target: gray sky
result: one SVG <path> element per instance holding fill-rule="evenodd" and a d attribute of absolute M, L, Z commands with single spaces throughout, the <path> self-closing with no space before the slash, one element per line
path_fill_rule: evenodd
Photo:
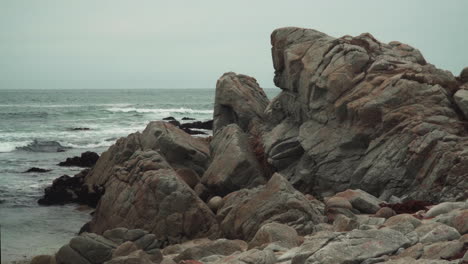
<path fill-rule="evenodd" d="M 0 0 L 0 89 L 41 88 L 212 88 L 222 73 L 229 70 L 254 76 L 264 88 L 274 87 L 269 37 L 272 30 L 279 27 L 294 26 L 313 28 L 333 36 L 352 35 L 369 32 L 382 42 L 397 40 L 419 48 L 427 60 L 438 67 L 452 71 L 456 76 L 468 63 L 468 0 L 462 0 L 405 0 L 381 1 L 373 0 L 309 1 L 242 0 L 232 1 L 210 0 L 189 1 L 175 0 Z"/>

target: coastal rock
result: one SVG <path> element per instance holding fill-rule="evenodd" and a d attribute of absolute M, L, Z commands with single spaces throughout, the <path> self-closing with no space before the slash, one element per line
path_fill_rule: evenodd
<path fill-rule="evenodd" d="M 106 262 L 103 263 L 108 264 L 158 264 L 161 262 L 162 258 L 157 261 L 153 261 L 148 254 L 141 250 L 137 250 L 128 255 L 114 258 Z"/>
<path fill-rule="evenodd" d="M 328 208 L 342 208 L 351 209 L 353 208 L 350 202 L 346 199 L 342 197 L 332 197 L 328 199 L 327 199 L 325 203 Z"/>
<path fill-rule="evenodd" d="M 217 212 L 219 208 L 221 208 L 223 204 L 223 199 L 219 196 L 214 196 L 209 200 L 207 204 L 210 209 L 214 212 Z"/>
<path fill-rule="evenodd" d="M 459 89 L 454 95 L 454 99 L 456 103 L 460 109 L 463 113 L 466 119 L 467 117 L 468 119 L 468 90 L 464 89 Z"/>
<path fill-rule="evenodd" d="M 210 146 L 211 150 L 212 162 L 201 179 L 201 183 L 205 185 L 212 194 L 223 196 L 231 192 L 244 188 L 250 188 L 266 183 L 263 173 L 250 145 L 248 137 L 236 124 L 230 124 L 218 130 L 211 141 Z"/>
<path fill-rule="evenodd" d="M 468 81 L 468 67 L 465 67 L 461 72 L 459 76 L 459 81 L 460 79 L 461 83 L 467 83 Z"/>
<path fill-rule="evenodd" d="M 64 175 L 54 180 L 51 186 L 45 188 L 44 192 L 44 197 L 38 200 L 38 203 L 42 205 L 49 205 L 73 203 L 85 204 L 95 208 L 100 198 L 104 193 L 105 191 L 103 187 L 94 185 L 91 188 L 84 183 L 84 179 L 89 170 L 85 169 L 76 175 L 72 177 Z"/>
<path fill-rule="evenodd" d="M 210 157 L 208 144 L 205 140 L 198 138 L 194 138 L 178 128 L 165 122 L 159 121 L 157 122 L 150 122 L 142 133 L 134 133 L 125 138 L 120 139 L 106 151 L 102 154 L 98 161 L 91 171 L 86 177 L 86 183 L 89 185 L 106 185 L 112 183 L 115 168 L 123 165 L 138 150 L 154 150 L 159 152 L 174 169 L 190 169 L 194 171 L 199 175 L 203 175 L 208 165 Z"/>
<path fill-rule="evenodd" d="M 265 112 L 266 129 L 263 138 L 266 146 L 273 146 L 289 142 L 291 151 L 296 148 L 297 162 L 279 166 L 274 162 L 270 163 L 299 190 L 325 197 L 331 193 L 357 187 L 385 201 L 392 196 L 434 201 L 464 200 L 468 195 L 468 181 L 464 180 L 468 169 L 468 131 L 463 123 L 464 119 L 452 103 L 452 96 L 459 88 L 460 84 L 450 72 L 438 69 L 427 62 L 417 49 L 398 42 L 382 43 L 367 33 L 355 37 L 347 36 L 335 38 L 311 29 L 289 27 L 275 30 L 271 36 L 273 62 L 275 70 L 274 83 L 283 90 L 268 106 Z M 273 148 L 266 147 L 268 157 L 274 160 Z"/>
<path fill-rule="evenodd" d="M 249 243 L 249 248 L 260 247 L 264 246 L 268 244 L 274 243 L 281 247 L 288 249 L 296 247 L 300 245 L 301 241 L 295 229 L 286 225 L 273 222 L 263 225 L 257 232 L 254 237 Z"/>
<path fill-rule="evenodd" d="M 375 214 L 376 217 L 381 217 L 387 219 L 391 217 L 396 215 L 395 211 L 392 209 L 388 207 L 382 207 L 382 208 L 378 210 Z"/>
<path fill-rule="evenodd" d="M 307 259 L 304 263 L 313 264 L 332 264 L 359 263 L 367 259 L 379 257 L 386 254 L 390 254 L 394 252 L 398 249 L 409 245 L 409 240 L 399 232 L 389 229 L 382 229 L 378 230 L 354 230 L 346 234 L 339 235 L 331 240 L 324 246 L 309 257 Z"/>
<path fill-rule="evenodd" d="M 210 120 L 206 121 L 198 121 L 186 123 L 181 124 L 180 127 L 182 129 L 197 129 L 212 130 L 213 128 L 213 120 Z"/>
<path fill-rule="evenodd" d="M 34 172 L 39 173 L 44 173 L 52 171 L 49 169 L 45 169 L 34 167 L 31 168 L 26 171 L 23 172 L 26 173 L 30 173 Z"/>
<path fill-rule="evenodd" d="M 203 201 L 199 199 L 192 189 L 184 183 L 161 154 L 155 151 L 136 151 L 122 166 L 115 169 L 112 180 L 107 185 L 105 193 L 102 197 L 90 224 L 90 230 L 99 234 L 106 230 L 118 227 L 135 228 L 141 228 L 154 234 L 156 239 L 168 244 L 178 243 L 198 237 L 217 237 L 219 228 L 213 213 Z"/>
<path fill-rule="evenodd" d="M 468 209 L 468 202 L 446 202 L 436 205 L 429 210 L 425 215 L 426 218 L 430 218 L 435 217 L 439 215 L 448 213 L 456 209 Z"/>
<path fill-rule="evenodd" d="M 347 190 L 343 192 L 338 193 L 333 197 L 341 197 L 347 199 L 355 209 L 359 210 L 362 213 L 375 214 L 380 208 L 380 203 L 384 202 L 375 197 L 359 189 L 356 190 Z"/>
<path fill-rule="evenodd" d="M 236 254 L 222 258 L 217 261 L 213 262 L 213 264 L 254 264 L 252 263 L 259 264 L 272 264 L 276 263 L 276 257 L 272 251 L 268 250 L 263 250 L 263 251 L 256 249 L 251 249 L 251 250 L 237 254 Z"/>
<path fill-rule="evenodd" d="M 217 239 L 219 240 L 212 241 L 208 243 L 205 243 L 186 249 L 176 256 L 173 260 L 178 263 L 184 260 L 200 260 L 205 257 L 214 255 L 221 256 L 228 256 L 236 252 L 244 252 L 247 248 L 247 243 L 243 241 L 239 240 Z"/>
<path fill-rule="evenodd" d="M 264 121 L 264 111 L 269 102 L 268 98 L 255 79 L 245 75 L 230 72 L 225 74 L 217 80 L 216 88 L 213 127 L 213 133 L 215 134 L 223 127 L 230 124 L 235 123 L 244 131 L 253 134 L 258 134 L 262 129 L 260 124 Z"/>
<path fill-rule="evenodd" d="M 80 157 L 76 156 L 72 158 L 67 158 L 65 162 L 61 162 L 57 165 L 62 166 L 71 166 L 86 167 L 90 167 L 94 166 L 99 158 L 98 154 L 94 152 L 87 151 L 87 152 L 82 153 Z"/>
<path fill-rule="evenodd" d="M 253 238 L 260 227 L 268 223 L 275 222 L 281 223 L 292 227 L 301 235 L 312 233 L 315 226 L 324 220 L 323 213 L 316 208 L 304 195 L 294 189 L 288 181 L 281 175 L 276 173 L 271 178 L 266 185 L 252 189 L 244 189 L 230 194 L 225 197 L 223 207 L 218 210 L 217 217 L 220 221 L 221 230 L 227 238 L 249 240 Z"/>
<path fill-rule="evenodd" d="M 34 140 L 34 141 L 26 146 L 22 147 L 18 147 L 15 149 L 19 150 L 33 152 L 63 152 L 71 148 L 69 147 L 62 146 L 59 142 L 53 141 L 42 141 Z"/>

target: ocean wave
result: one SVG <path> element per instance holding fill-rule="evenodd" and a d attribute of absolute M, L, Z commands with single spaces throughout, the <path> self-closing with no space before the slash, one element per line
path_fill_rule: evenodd
<path fill-rule="evenodd" d="M 19 142 L 0 142 L 0 153 L 6 153 L 10 152 L 15 151 L 17 147 L 23 147 L 32 142 L 30 141 L 23 141 Z"/>
<path fill-rule="evenodd" d="M 38 104 L 0 104 L 0 107 L 21 107 L 42 108 L 61 108 L 80 107 L 84 107 L 101 106 L 110 107 L 108 106 L 117 107 L 127 107 L 132 106 L 132 104 L 124 103 L 118 104 L 120 103 L 114 104 L 110 103 L 108 104 L 74 104 L 76 105 L 70 104 L 58 104 L 54 105 Z"/>
<path fill-rule="evenodd" d="M 188 108 L 170 108 L 166 109 L 162 108 L 145 108 L 125 107 L 115 107 L 111 108 L 107 108 L 106 110 L 110 112 L 122 112 L 129 113 L 127 112 L 146 113 L 167 114 L 173 113 L 184 114 L 212 114 L 214 110 L 200 110 Z"/>
<path fill-rule="evenodd" d="M 85 144 L 65 143 L 64 142 L 64 146 L 73 148 L 84 149 L 89 149 L 103 147 L 107 147 L 112 145 L 113 143 L 114 145 L 114 141 L 105 141 L 105 140 L 102 142 L 91 143 Z"/>

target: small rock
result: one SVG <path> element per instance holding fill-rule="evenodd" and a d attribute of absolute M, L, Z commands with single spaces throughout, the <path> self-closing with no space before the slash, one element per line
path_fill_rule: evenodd
<path fill-rule="evenodd" d="M 24 172 L 25 173 L 29 173 L 33 172 L 42 173 L 49 172 L 52 170 L 48 169 L 44 169 L 35 167 L 33 167 Z"/>
<path fill-rule="evenodd" d="M 395 211 L 392 209 L 388 207 L 384 207 L 380 209 L 379 210 L 375 215 L 376 217 L 380 217 L 388 219 L 389 218 L 395 215 L 396 215 Z"/>
<path fill-rule="evenodd" d="M 351 209 L 353 208 L 350 202 L 346 199 L 342 197 L 330 197 L 325 203 L 327 207 L 332 208 L 342 208 Z"/>
<path fill-rule="evenodd" d="M 347 232 L 358 228 L 359 226 L 358 222 L 354 219 L 349 218 L 343 215 L 338 215 L 335 219 L 333 223 L 333 230 L 337 232 Z"/>
<path fill-rule="evenodd" d="M 212 197 L 207 204 L 210 209 L 214 212 L 217 212 L 219 208 L 221 208 L 223 205 L 223 198 L 219 196 L 214 196 L 216 197 Z"/>
<path fill-rule="evenodd" d="M 126 256 L 133 252 L 138 250 L 137 246 L 132 242 L 131 241 L 127 241 L 125 242 L 116 248 L 112 255 L 112 258 L 114 258 L 122 256 Z"/>
<path fill-rule="evenodd" d="M 348 190 L 336 194 L 334 197 L 342 197 L 348 200 L 354 208 L 358 210 L 363 213 L 374 214 L 380 209 L 380 205 L 383 201 L 359 189 L 354 190 L 348 189 Z"/>
<path fill-rule="evenodd" d="M 283 224 L 273 222 L 263 225 L 257 232 L 254 237 L 249 243 L 249 249 L 256 247 L 260 247 L 269 244 L 274 243 L 284 248 L 288 249 L 299 246 L 300 242 L 300 239 L 295 229 Z"/>

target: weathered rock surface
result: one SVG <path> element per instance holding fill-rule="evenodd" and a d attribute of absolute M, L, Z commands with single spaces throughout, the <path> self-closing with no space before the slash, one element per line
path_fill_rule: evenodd
<path fill-rule="evenodd" d="M 263 136 L 270 162 L 300 190 L 327 196 L 331 192 L 342 191 L 349 188 L 360 188 L 384 200 L 393 196 L 438 201 L 460 200 L 468 197 L 468 182 L 465 175 L 468 170 L 468 132 L 462 121 L 464 120 L 452 103 L 452 96 L 461 84 L 450 72 L 441 70 L 426 62 L 418 50 L 400 42 L 381 43 L 368 33 L 355 37 L 334 38 L 315 30 L 298 28 L 282 28 L 274 31 L 271 36 L 273 61 L 275 70 L 275 84 L 283 90 L 266 108 L 268 132 Z M 284 153 L 289 151 L 296 161 L 278 167 L 275 157 L 276 153 L 275 146 L 281 146 Z"/>
<path fill-rule="evenodd" d="M 375 197 L 359 189 L 356 190 L 347 190 L 336 194 L 334 197 L 341 197 L 346 199 L 350 202 L 354 209 L 358 210 L 362 213 L 366 213 L 373 214 L 377 212 L 380 208 L 379 204 L 383 202 Z"/>
<path fill-rule="evenodd" d="M 308 234 L 314 231 L 314 226 L 323 221 L 323 212 L 319 211 L 304 195 L 294 189 L 288 181 L 281 174 L 274 174 L 266 185 L 252 189 L 244 189 L 230 194 L 224 198 L 224 206 L 218 210 L 217 216 L 221 222 L 220 226 L 225 236 L 229 238 L 236 239 L 251 240 L 259 229 L 265 224 L 272 222 L 276 222 L 288 225 L 294 228 L 299 234 L 303 235 Z"/>
<path fill-rule="evenodd" d="M 209 163 L 209 147 L 207 142 L 200 138 L 196 138 L 189 135 L 183 131 L 170 124 L 161 121 L 157 122 L 150 122 L 142 133 L 138 133 L 130 134 L 128 137 L 119 139 L 116 143 L 103 153 L 96 164 L 86 178 L 86 183 L 89 185 L 95 184 L 106 185 L 112 181 L 115 167 L 121 166 L 138 150 L 154 150 L 159 152 L 174 169 L 188 168 L 193 170 L 199 175 L 203 175 Z"/>
<path fill-rule="evenodd" d="M 162 155 L 155 151 L 137 151 L 120 167 L 116 167 L 112 176 L 112 180 L 107 183 L 105 195 L 101 199 L 90 225 L 90 231 L 102 234 L 105 230 L 120 227 L 144 229 L 154 234 L 158 240 L 168 243 L 178 243 L 190 239 L 218 235 L 218 226 L 213 213 L 202 200 L 200 200 L 191 188 L 183 182 Z"/>
<path fill-rule="evenodd" d="M 288 249 L 296 247 L 300 245 L 301 240 L 297 233 L 295 229 L 286 225 L 273 222 L 263 225 L 257 232 L 254 237 L 249 243 L 249 248 L 259 247 L 274 243 L 279 246 Z"/>
<path fill-rule="evenodd" d="M 173 260 L 178 263 L 183 260 L 199 260 L 205 257 L 216 255 L 221 256 L 228 256 L 236 252 L 242 252 L 246 251 L 247 247 L 247 243 L 240 240 L 236 240 L 218 239 L 218 240 L 188 248 L 176 256 Z"/>
<path fill-rule="evenodd" d="M 84 233 L 71 239 L 69 244 L 63 246 L 56 254 L 57 264 L 67 264 L 104 263 L 159 263 L 162 259 L 162 255 L 159 249 L 162 245 L 162 241 L 157 240 L 154 235 L 150 234 L 144 230 L 138 229 L 129 230 L 124 228 L 116 228 L 118 229 L 109 230 L 102 236 L 92 233 Z"/>
<path fill-rule="evenodd" d="M 202 178 L 201 181 L 208 189 L 211 193 L 222 196 L 242 188 L 251 188 L 265 183 L 266 181 L 262 170 L 254 154 L 247 134 L 243 132 L 239 126 L 235 124 L 230 124 L 219 129 L 213 138 L 210 144 L 212 161 Z"/>
<path fill-rule="evenodd" d="M 459 89 L 454 95 L 454 99 L 456 103 L 460 109 L 463 113 L 466 119 L 467 118 L 468 120 L 468 90 L 464 89 Z"/>
<path fill-rule="evenodd" d="M 255 79 L 245 75 L 230 72 L 225 74 L 217 81 L 216 88 L 214 112 L 213 129 L 214 134 L 223 127 L 229 124 L 236 123 L 243 131 L 258 134 L 262 129 L 261 124 L 264 118 L 264 111 L 269 102 L 268 98 Z"/>

